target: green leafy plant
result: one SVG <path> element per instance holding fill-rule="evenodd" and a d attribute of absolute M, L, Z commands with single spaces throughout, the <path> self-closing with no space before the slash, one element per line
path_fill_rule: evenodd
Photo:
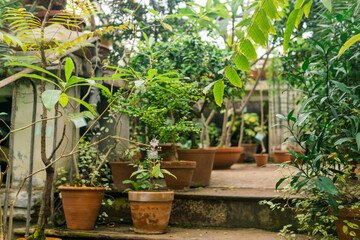
<path fill-rule="evenodd" d="M 161 168 L 161 160 L 158 154 L 158 145 L 159 141 L 155 138 L 150 142 L 150 146 L 148 150 L 148 155 L 146 159 L 142 161 L 137 164 L 138 170 L 132 173 L 131 177 L 135 176 L 137 178 L 134 180 L 126 180 L 122 183 L 129 183 L 133 185 L 135 191 L 145 190 L 148 191 L 153 191 L 162 187 L 162 186 L 156 183 L 155 179 L 159 179 L 164 178 L 164 173 L 176 178 L 176 176 L 172 174 L 167 170 Z M 128 191 L 132 189 L 127 189 L 124 191 Z"/>

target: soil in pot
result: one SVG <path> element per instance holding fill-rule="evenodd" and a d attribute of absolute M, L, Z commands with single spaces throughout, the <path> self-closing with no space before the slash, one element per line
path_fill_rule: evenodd
<path fill-rule="evenodd" d="M 269 155 L 267 154 L 254 154 L 254 157 L 256 165 L 260 167 L 261 166 L 262 166 L 268 163 L 268 159 Z"/>
<path fill-rule="evenodd" d="M 169 220 L 172 206 L 172 202 L 174 198 L 174 191 L 157 191 L 153 192 L 139 191 L 129 191 L 129 198 L 132 217 L 135 232 L 145 234 L 158 234 L 165 233 L 167 230 Z"/>
<path fill-rule="evenodd" d="M 243 150 L 243 148 L 241 147 L 228 147 L 226 148 L 216 148 L 216 152 L 215 157 L 213 169 L 228 169 L 239 160 L 241 154 Z"/>
<path fill-rule="evenodd" d="M 350 233 L 351 232 L 355 233 L 357 238 L 359 238 L 360 240 L 360 229 L 356 229 L 349 226 L 352 224 L 355 224 L 359 226 L 360 226 L 360 208 L 353 209 L 347 208 L 346 207 L 342 209 L 339 209 L 339 214 L 335 212 L 334 208 L 330 208 L 330 210 L 331 214 L 337 217 L 339 219 L 334 222 L 339 239 L 340 240 L 352 240 L 356 237 L 355 236 L 351 236 Z M 347 230 L 346 232 L 343 230 Z M 349 224 L 346 223 L 348 222 Z"/>
<path fill-rule="evenodd" d="M 273 159 L 274 163 L 280 164 L 282 163 L 289 162 L 290 160 L 291 155 L 290 155 L 289 151 L 285 150 L 275 150 L 275 152 L 273 154 Z"/>
<path fill-rule="evenodd" d="M 165 169 L 172 173 L 172 174 L 176 176 L 176 178 L 170 175 L 166 174 L 165 173 L 165 178 L 166 184 L 168 189 L 175 190 L 184 190 L 189 188 L 196 166 L 196 162 L 194 161 L 167 161 L 161 163 L 161 168 Z"/>
<path fill-rule="evenodd" d="M 210 183 L 211 174 L 213 167 L 215 157 L 216 149 L 179 149 L 178 151 L 179 159 L 181 159 L 187 161 L 195 161 L 196 163 L 196 167 L 194 171 L 190 186 L 193 187 L 208 186 Z"/>
<path fill-rule="evenodd" d="M 238 161 L 238 163 L 242 163 L 246 161 L 253 161 L 254 159 L 254 153 L 255 155 L 258 147 L 258 144 L 256 143 L 253 144 L 242 144 L 241 147 L 243 147 L 243 152 L 242 152 L 240 157 Z"/>
<path fill-rule="evenodd" d="M 61 193 L 67 228 L 71 229 L 86 230 L 90 230 L 94 228 L 96 219 L 98 215 L 101 205 L 105 190 L 104 188 L 92 187 L 62 187 L 58 187 Z"/>
<path fill-rule="evenodd" d="M 132 162 L 110 162 L 111 169 L 114 183 L 115 188 L 119 191 L 122 191 L 128 188 L 132 188 L 133 186 L 130 184 L 124 184 L 123 181 L 126 180 L 130 179 L 131 174 L 135 171 L 138 170 L 129 164 Z"/>
<path fill-rule="evenodd" d="M 172 143 L 160 143 L 159 146 L 162 149 L 158 151 L 158 152 L 163 161 L 175 161 L 176 159 L 175 155 L 175 151 L 174 147 Z M 177 145 L 176 143 L 177 148 L 178 148 L 182 145 L 178 143 Z"/>

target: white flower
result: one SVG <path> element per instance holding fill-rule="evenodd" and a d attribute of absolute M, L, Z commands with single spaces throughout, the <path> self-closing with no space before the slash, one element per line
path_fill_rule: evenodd
<path fill-rule="evenodd" d="M 155 138 L 151 140 L 150 145 L 154 148 L 158 146 L 159 142 L 160 141 Z"/>

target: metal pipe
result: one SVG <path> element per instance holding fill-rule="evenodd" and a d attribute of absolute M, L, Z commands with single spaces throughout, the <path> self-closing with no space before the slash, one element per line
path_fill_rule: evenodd
<path fill-rule="evenodd" d="M 14 138 L 13 134 L 10 135 L 9 156 L 9 163 L 10 165 L 7 173 L 6 180 L 5 197 L 3 211 L 3 225 L 6 226 L 7 224 L 7 213 L 9 202 L 9 196 L 10 188 L 11 176 L 13 168 L 13 154 Z M 13 90 L 12 99 L 11 119 L 11 123 L 10 124 L 12 130 L 14 127 L 15 118 L 16 104 L 17 92 L 18 84 L 19 83 L 15 82 Z"/>
<path fill-rule="evenodd" d="M 27 207 L 26 222 L 26 226 L 25 237 L 29 237 L 29 232 L 31 217 L 31 209 L 32 189 L 32 175 L 29 179 L 28 188 L 28 198 Z M 31 134 L 30 153 L 29 174 L 32 174 L 33 170 L 34 152 L 35 132 L 35 123 L 31 128 Z M 33 107 L 32 122 L 36 122 L 37 104 L 37 91 L 36 87 L 34 83 L 31 79 L 28 79 L 30 82 L 33 88 Z"/>

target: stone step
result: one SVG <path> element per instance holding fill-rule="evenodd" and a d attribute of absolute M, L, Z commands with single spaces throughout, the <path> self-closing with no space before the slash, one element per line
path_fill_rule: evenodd
<path fill-rule="evenodd" d="M 204 239 L 209 240 L 264 240 L 278 240 L 279 238 L 278 232 L 274 232 L 250 228 L 242 229 L 243 228 L 230 229 L 218 228 L 214 229 L 204 228 L 191 229 L 187 228 L 169 227 L 167 233 L 158 235 L 151 235 L 137 234 L 133 232 L 131 226 L 123 224 L 115 227 L 100 227 L 95 230 L 72 230 L 59 228 L 55 229 L 46 229 L 46 236 L 59 237 L 64 240 L 77 239 L 77 240 L 94 239 L 103 240 L 101 239 L 134 240 L 181 240 L 185 239 L 192 240 L 200 240 Z M 306 236 L 299 234 L 297 234 L 290 239 L 299 240 L 305 240 Z M 24 228 L 19 228 L 14 231 L 20 235 L 24 234 L 25 230 Z"/>
<path fill-rule="evenodd" d="M 294 213 L 289 209 L 272 211 L 268 206 L 259 205 L 259 201 L 264 200 L 272 200 L 278 203 L 288 201 L 280 197 L 282 194 L 270 189 L 249 189 L 227 188 L 208 188 L 201 189 L 192 189 L 187 191 L 175 192 L 175 198 L 172 209 L 169 225 L 172 226 L 196 228 L 202 227 L 241 228 L 254 228 L 275 231 L 281 230 L 283 226 L 290 224 L 295 224 Z M 108 221 L 117 223 L 120 222 L 131 224 L 131 216 L 129 204 L 126 194 L 115 192 L 109 192 L 106 197 L 113 200 L 114 204 L 105 208 L 105 210 L 108 215 Z"/>

